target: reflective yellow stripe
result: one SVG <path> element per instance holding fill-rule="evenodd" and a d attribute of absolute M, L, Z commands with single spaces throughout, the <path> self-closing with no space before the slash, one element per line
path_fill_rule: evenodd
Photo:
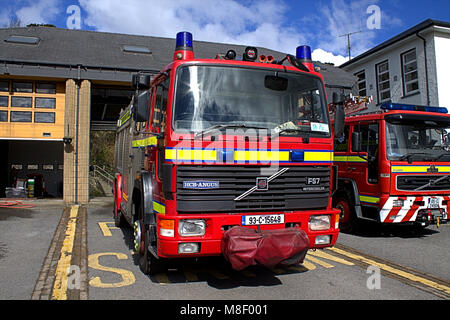
<path fill-rule="evenodd" d="M 233 153 L 235 154 L 234 161 L 259 161 L 263 162 L 276 161 L 289 161 L 289 151 L 242 151 L 238 150 Z"/>
<path fill-rule="evenodd" d="M 155 201 L 153 201 L 153 210 L 158 213 L 163 214 L 165 214 L 165 207 L 164 205 L 159 203 Z"/>
<path fill-rule="evenodd" d="M 239 162 L 290 162 L 290 151 L 273 151 L 267 150 L 263 151 L 251 150 L 234 150 L 234 161 Z M 217 150 L 185 149 L 168 149 L 165 150 L 165 156 L 166 160 L 191 161 L 217 161 Z M 333 152 L 327 151 L 304 151 L 304 162 L 333 162 Z"/>
<path fill-rule="evenodd" d="M 334 155 L 334 161 L 337 162 L 346 162 L 348 158 L 347 156 L 338 156 Z"/>
<path fill-rule="evenodd" d="M 309 151 L 305 151 L 304 156 L 304 161 L 313 162 L 317 161 L 318 162 L 329 162 L 333 161 L 333 152 L 321 152 Z"/>
<path fill-rule="evenodd" d="M 145 147 L 152 146 L 156 146 L 157 144 L 157 139 L 155 136 L 151 136 L 144 139 L 137 140 L 133 140 L 132 143 L 132 147 L 135 148 Z"/>
<path fill-rule="evenodd" d="M 429 166 L 392 166 L 391 168 L 391 172 L 394 173 L 427 173 L 427 170 L 431 167 Z M 438 173 L 450 173 L 450 166 L 435 166 L 435 167 L 438 171 Z"/>
<path fill-rule="evenodd" d="M 126 123 L 131 117 L 129 110 L 123 115 L 122 116 L 119 120 L 118 125 L 119 127 Z"/>
<path fill-rule="evenodd" d="M 360 195 L 359 197 L 360 201 L 365 202 L 372 203 L 376 204 L 379 203 L 380 199 L 376 197 L 366 196 L 364 196 Z"/>
<path fill-rule="evenodd" d="M 337 162 L 367 162 L 367 159 L 363 158 L 363 156 L 351 155 L 334 155 L 334 161 Z"/>
<path fill-rule="evenodd" d="M 171 160 L 182 160 L 203 161 L 216 161 L 216 150 L 209 150 L 187 149 L 166 149 L 165 156 L 166 154 L 166 159 Z"/>

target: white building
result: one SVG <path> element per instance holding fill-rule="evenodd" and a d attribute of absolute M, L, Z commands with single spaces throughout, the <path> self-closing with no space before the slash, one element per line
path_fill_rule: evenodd
<path fill-rule="evenodd" d="M 450 22 L 444 22 L 429 19 L 413 27 L 385 42 L 343 64 L 341 68 L 357 76 L 358 80 L 356 92 L 363 96 L 372 96 L 373 100 L 369 107 L 370 111 L 376 108 L 383 102 L 388 102 L 447 107 L 450 111 Z"/>

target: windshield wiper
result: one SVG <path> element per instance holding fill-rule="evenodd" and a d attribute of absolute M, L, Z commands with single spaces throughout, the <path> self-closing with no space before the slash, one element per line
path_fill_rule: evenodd
<path fill-rule="evenodd" d="M 442 154 L 438 156 L 434 159 L 433 160 L 433 161 L 437 161 L 444 157 L 450 157 L 450 153 L 446 153 Z"/>
<path fill-rule="evenodd" d="M 272 138 L 276 135 L 281 135 L 283 133 L 291 133 L 306 132 L 310 130 L 306 130 L 299 128 L 286 128 L 279 130 L 279 131 L 272 134 L 271 137 Z"/>
<path fill-rule="evenodd" d="M 266 127 L 248 126 L 249 125 L 241 124 L 222 124 L 218 125 L 215 125 L 195 134 L 195 138 L 197 138 L 200 136 L 204 137 L 205 134 L 208 134 L 214 132 L 215 130 L 219 130 L 229 128 L 240 129 L 238 128 L 253 129 L 261 129 L 270 130 Z"/>
<path fill-rule="evenodd" d="M 407 163 L 412 163 L 412 157 L 417 156 L 432 156 L 428 153 L 411 153 L 403 156 L 398 160 L 401 161 L 406 160 L 409 162 Z M 426 158 L 423 159 L 426 160 Z M 432 159 L 431 157 L 430 160 Z"/>

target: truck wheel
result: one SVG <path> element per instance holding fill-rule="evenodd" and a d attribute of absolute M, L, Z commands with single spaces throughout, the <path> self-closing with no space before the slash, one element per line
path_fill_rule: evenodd
<path fill-rule="evenodd" d="M 135 222 L 134 229 L 135 227 L 135 249 L 139 254 L 139 266 L 142 272 L 147 275 L 152 275 L 160 273 L 166 271 L 166 264 L 164 258 L 157 258 L 152 255 L 148 250 L 149 242 L 149 231 L 147 227 L 143 224 L 142 205 L 139 210 L 139 220 Z"/>
<path fill-rule="evenodd" d="M 356 219 L 354 211 L 349 202 L 348 197 L 339 194 L 334 202 L 333 207 L 341 211 L 339 222 L 339 227 L 342 232 L 350 233 L 356 231 Z"/>

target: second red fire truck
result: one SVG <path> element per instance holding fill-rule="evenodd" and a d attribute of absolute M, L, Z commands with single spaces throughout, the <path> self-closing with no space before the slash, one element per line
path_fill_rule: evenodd
<path fill-rule="evenodd" d="M 134 227 L 134 248 L 140 257 L 140 266 L 144 273 L 159 272 L 168 258 L 195 257 L 225 254 L 242 269 L 245 265 L 266 261 L 268 265 L 281 259 L 288 260 L 310 248 L 322 248 L 331 246 L 337 241 L 339 211 L 332 208 L 331 195 L 336 184 L 333 166 L 333 140 L 323 78 L 314 69 L 311 59 L 311 49 L 305 45 L 297 48 L 297 56 L 289 55 L 279 61 L 270 56 L 258 55 L 256 47 L 246 47 L 241 59 L 233 49 L 212 59 L 195 59 L 191 35 L 188 31 L 177 34 L 176 47 L 172 62 L 151 79 L 149 75 L 139 74 L 133 78 L 136 93 L 130 106 L 121 113 L 117 128 L 115 162 L 117 171 L 114 192 L 114 216 L 117 226 L 126 221 Z M 343 110 L 336 126 L 343 128 Z"/>
<path fill-rule="evenodd" d="M 447 220 L 450 203 L 450 156 L 449 147 L 450 117 L 446 108 L 392 103 L 382 103 L 378 112 L 367 112 L 346 116 L 344 133 L 336 140 L 334 161 L 338 165 L 339 187 L 333 198 L 334 206 L 341 211 L 340 227 L 342 231 L 353 231 L 360 220 L 367 220 L 387 224 L 407 224 L 424 227 L 432 223 L 439 223 Z"/>

